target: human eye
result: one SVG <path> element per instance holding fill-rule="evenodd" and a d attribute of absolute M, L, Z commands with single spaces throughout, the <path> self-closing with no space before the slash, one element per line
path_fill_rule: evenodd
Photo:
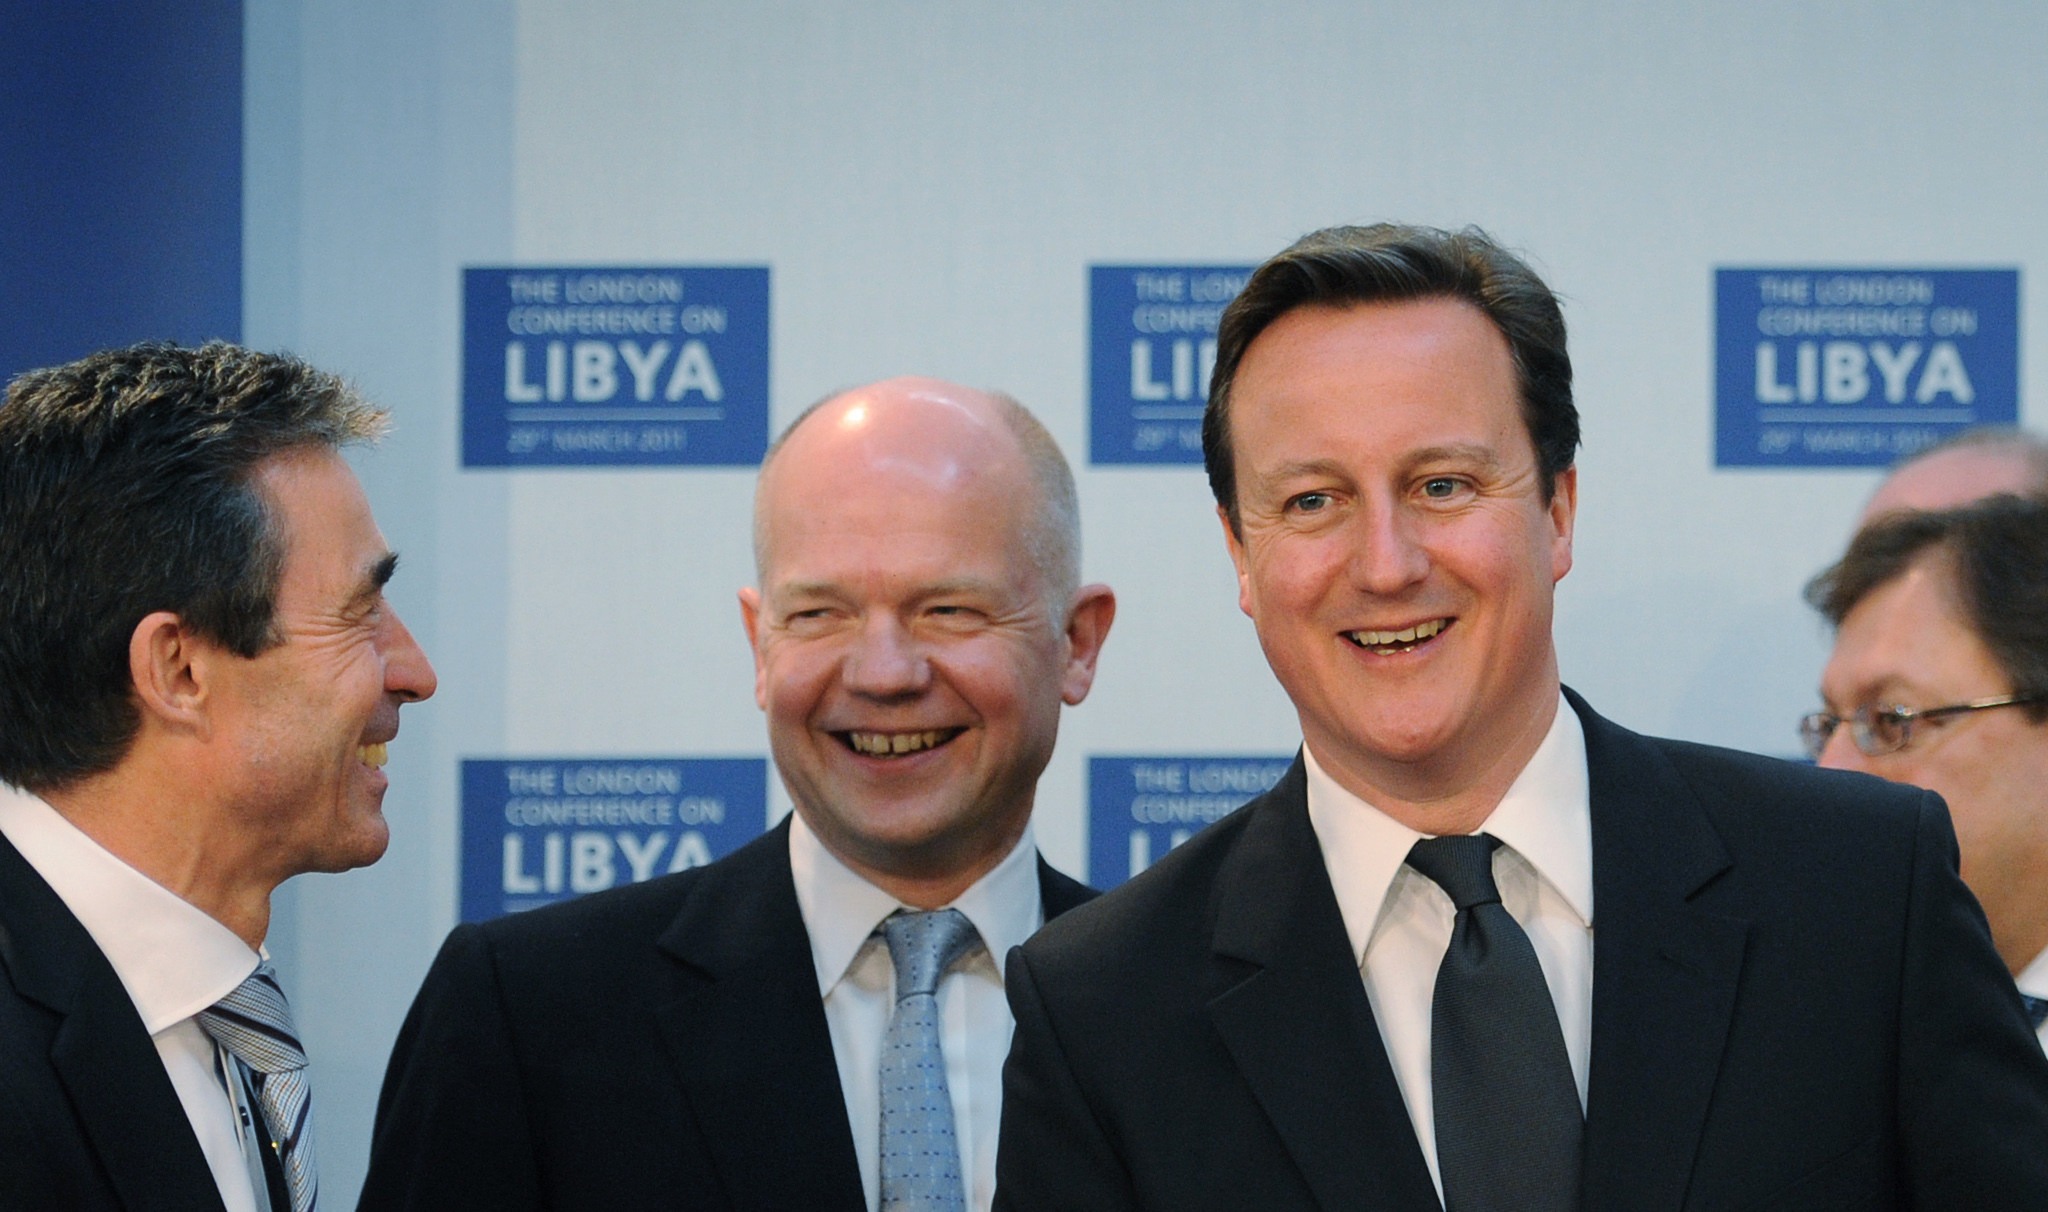
<path fill-rule="evenodd" d="M 959 630 L 977 627 L 989 617 L 989 612 L 976 604 L 969 602 L 946 601 L 934 603 L 926 607 L 925 613 L 935 626 L 951 630 Z"/>
<path fill-rule="evenodd" d="M 1328 508 L 1333 502 L 1330 494 L 1319 491 L 1310 491 L 1291 496 L 1286 503 L 1287 512 L 1299 514 L 1309 514 L 1321 512 Z"/>
<path fill-rule="evenodd" d="M 782 616 L 782 625 L 785 630 L 798 635 L 818 633 L 828 627 L 835 614 L 834 608 L 827 605 L 799 605 L 786 610 Z"/>
<path fill-rule="evenodd" d="M 1461 477 L 1449 475 L 1435 475 L 1424 478 L 1420 483 L 1419 488 L 1420 495 L 1429 500 L 1440 501 L 1455 499 L 1463 493 L 1468 486 L 1466 481 Z"/>
<path fill-rule="evenodd" d="M 1880 705 L 1868 711 L 1866 726 L 1875 743 L 1881 747 L 1880 752 L 1895 750 L 1903 747 L 1907 740 L 1912 721 L 1920 713 L 1912 709 L 1893 705 Z"/>

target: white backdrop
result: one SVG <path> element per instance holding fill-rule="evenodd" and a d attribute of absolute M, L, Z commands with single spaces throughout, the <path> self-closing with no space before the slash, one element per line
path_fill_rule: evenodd
<path fill-rule="evenodd" d="M 1309 228 L 1385 218 L 1484 227 L 1528 255 L 1566 300 L 1585 431 L 1576 568 L 1561 588 L 1558 630 L 1564 676 L 1610 716 L 1638 729 L 1787 754 L 1827 645 L 1797 591 L 1837 550 L 1876 473 L 1713 470 L 1712 271 L 1716 265 L 2019 266 L 2023 335 L 2047 265 L 2048 10 L 2034 4 L 1860 5 L 1185 3 L 443 2 L 251 0 L 248 38 L 247 339 L 345 372 L 397 413 L 398 433 L 358 462 L 386 532 L 406 556 L 393 595 L 439 667 L 442 694 L 408 712 L 393 754 L 393 851 L 376 869 L 288 885 L 274 939 L 314 1054 L 329 1195 L 352 1203 L 385 1054 L 421 973 L 455 915 L 456 771 L 460 758 L 529 755 L 749 756 L 766 752 L 733 593 L 749 580 L 749 470 L 460 471 L 458 282 L 463 265 L 771 265 L 773 425 L 834 388 L 908 371 L 1008 389 L 1038 411 L 1078 465 L 1089 577 L 1113 582 L 1123 603 L 1093 697 L 1070 715 L 1040 797 L 1039 840 L 1055 864 L 1083 870 L 1085 757 L 1091 753 L 1251 753 L 1291 751 L 1297 727 L 1235 605 L 1234 584 L 1198 469 L 1087 468 L 1087 265 L 1255 263 Z M 2040 370 L 2022 352 L 2022 418 L 2043 394 Z"/>

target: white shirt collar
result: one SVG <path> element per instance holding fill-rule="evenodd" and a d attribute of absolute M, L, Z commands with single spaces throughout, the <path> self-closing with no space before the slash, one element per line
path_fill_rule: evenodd
<path fill-rule="evenodd" d="M 2021 991 L 2031 996 L 2039 998 L 2048 998 L 2048 950 L 2044 950 L 2017 976 L 2017 984 Z"/>
<path fill-rule="evenodd" d="M 1542 879 L 1556 889 L 1588 928 L 1593 924 L 1592 855 L 1588 782 L 1583 726 L 1561 693 L 1555 719 L 1540 746 L 1481 828 L 1526 859 Z M 1324 771 L 1305 743 L 1308 810 L 1355 954 L 1362 956 L 1378 922 L 1389 891 L 1413 844 L 1427 835 L 1411 830 L 1341 786 Z"/>
<path fill-rule="evenodd" d="M 53 890 L 92 937 L 134 1002 L 147 1032 L 153 1035 L 196 1014 L 229 993 L 254 971 L 260 957 L 226 926 L 110 853 L 39 797 L 0 785 L 0 830 Z"/>
<path fill-rule="evenodd" d="M 796 894 L 810 940 L 821 993 L 826 995 L 843 979 L 881 922 L 905 905 L 852 870 L 819 840 L 799 813 L 791 813 L 790 854 Z M 1014 847 L 994 868 L 963 892 L 949 907 L 960 910 L 975 927 L 1000 978 L 1004 958 L 1042 925 L 1043 910 L 1036 864 L 1037 850 L 1029 823 Z"/>

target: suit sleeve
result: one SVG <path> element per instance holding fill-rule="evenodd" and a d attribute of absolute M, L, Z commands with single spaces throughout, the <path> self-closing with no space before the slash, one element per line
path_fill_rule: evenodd
<path fill-rule="evenodd" d="M 370 1162 L 358 1212 L 459 1212 L 470 1209 L 504 1212 L 537 1212 L 546 1206 L 541 1195 L 533 1127 L 519 1077 L 520 1067 L 496 967 L 485 935 L 474 926 L 460 926 L 447 938 L 401 1028 L 381 1091 L 373 1133 Z"/>
<path fill-rule="evenodd" d="M 1021 947 L 1009 955 L 1005 983 L 1016 1026 L 1005 1068 L 994 1212 L 1107 1212 L 1138 1207 L 1127 1172 L 1073 1074 Z"/>
<path fill-rule="evenodd" d="M 1921 803 L 1900 1009 L 1900 1132 L 1909 1205 L 1920 1210 L 2048 1208 L 2048 1063 L 2026 1021 L 2012 980 L 1992 949 L 1984 916 L 1958 875 L 1958 848 L 1946 808 L 1930 793 Z"/>

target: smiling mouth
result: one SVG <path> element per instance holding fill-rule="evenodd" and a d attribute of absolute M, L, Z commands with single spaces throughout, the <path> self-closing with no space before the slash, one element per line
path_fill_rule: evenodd
<path fill-rule="evenodd" d="M 1413 651 L 1433 640 L 1451 625 L 1452 619 L 1439 618 L 1396 631 L 1359 630 L 1342 633 L 1354 645 L 1380 655 L 1393 655 Z"/>
<path fill-rule="evenodd" d="M 907 732 L 844 731 L 833 734 L 855 752 L 871 757 L 890 758 L 902 757 L 935 749 L 951 741 L 966 730 L 953 728 Z"/>
<path fill-rule="evenodd" d="M 388 743 L 376 743 L 358 746 L 358 758 L 363 764 L 373 768 L 382 769 L 388 762 Z"/>

